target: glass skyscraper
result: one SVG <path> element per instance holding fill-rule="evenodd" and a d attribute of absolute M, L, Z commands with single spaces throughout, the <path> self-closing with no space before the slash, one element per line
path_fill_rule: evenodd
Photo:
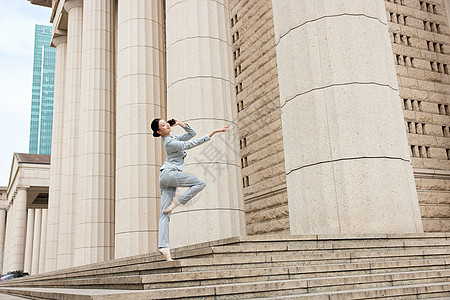
<path fill-rule="evenodd" d="M 29 153 L 36 154 L 51 154 L 51 149 L 52 131 L 53 109 L 54 85 L 55 61 L 56 49 L 50 46 L 50 42 L 52 34 L 52 26 L 36 25 L 35 30 L 34 59 L 33 70 L 31 116 L 30 129 Z"/>

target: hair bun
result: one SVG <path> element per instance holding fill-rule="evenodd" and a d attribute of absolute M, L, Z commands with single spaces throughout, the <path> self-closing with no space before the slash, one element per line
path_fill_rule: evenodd
<path fill-rule="evenodd" d="M 159 130 L 159 122 L 161 119 L 159 118 L 154 119 L 151 123 L 151 126 L 150 126 L 153 131 L 153 136 L 155 137 L 159 137 L 160 135 L 160 134 L 156 132 Z"/>

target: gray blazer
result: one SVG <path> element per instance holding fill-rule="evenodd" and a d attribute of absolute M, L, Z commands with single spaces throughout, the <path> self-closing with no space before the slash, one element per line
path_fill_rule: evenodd
<path fill-rule="evenodd" d="M 195 140 L 187 141 L 196 135 L 196 132 L 187 124 L 183 127 L 186 133 L 182 135 L 175 135 L 163 137 L 163 141 L 166 152 L 166 159 L 165 163 L 161 166 L 160 170 L 167 169 L 177 169 L 182 172 L 185 168 L 185 164 L 184 159 L 187 154 L 184 150 L 187 150 L 202 144 L 210 140 L 209 134 Z"/>

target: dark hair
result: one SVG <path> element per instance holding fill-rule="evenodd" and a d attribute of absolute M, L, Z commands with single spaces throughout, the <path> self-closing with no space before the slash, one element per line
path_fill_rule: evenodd
<path fill-rule="evenodd" d="M 160 135 L 160 134 L 156 132 L 159 130 L 159 122 L 161 119 L 159 118 L 157 118 L 153 120 L 151 124 L 151 128 L 153 131 L 153 136 L 155 137 L 159 137 Z"/>

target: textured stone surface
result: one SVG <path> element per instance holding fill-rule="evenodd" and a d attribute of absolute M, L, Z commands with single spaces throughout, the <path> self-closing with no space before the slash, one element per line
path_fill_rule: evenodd
<path fill-rule="evenodd" d="M 27 212 L 27 222 L 26 241 L 25 250 L 24 263 L 24 267 L 23 271 L 28 273 L 31 274 L 32 265 L 33 245 L 34 223 L 35 214 L 35 210 L 33 209 L 28 209 Z"/>
<path fill-rule="evenodd" d="M 448 32 L 448 2 L 443 1 L 429 2 L 405 1 L 396 4 L 388 1 L 386 5 L 394 57 L 397 73 L 399 80 L 400 93 L 408 135 L 408 141 L 411 148 L 411 155 L 414 168 L 433 170 L 450 170 L 449 158 L 447 153 L 450 143 L 450 136 L 447 131 L 450 119 L 444 106 L 449 104 L 449 92 L 450 76 L 443 66 L 450 62 L 448 47 L 450 43 Z M 449 179 L 439 178 L 422 179 L 416 177 L 416 181 L 425 232 L 446 230 L 448 222 L 448 204 L 442 204 L 449 190 L 448 183 Z M 407 23 L 402 23 L 402 15 L 406 17 Z M 439 202 L 441 206 L 429 206 Z M 439 23 L 439 30 L 435 25 Z"/>
<path fill-rule="evenodd" d="M 3 272 L 7 272 L 15 270 L 23 270 L 24 266 L 25 249 L 27 225 L 27 188 L 19 187 L 10 201 L 7 218 L 5 234 L 5 249 L 3 261 Z"/>
<path fill-rule="evenodd" d="M 439 219 L 435 218 L 431 219 L 423 219 L 423 221 L 424 231 L 431 232 L 449 232 L 450 230 L 450 222 L 448 216 L 447 218 Z"/>
<path fill-rule="evenodd" d="M 281 114 L 279 100 L 278 79 L 273 22 L 272 4 L 270 0 L 246 1 L 234 0 L 230 2 L 231 12 L 230 19 L 233 19 L 231 29 L 232 36 L 239 34 L 239 38 L 233 42 L 233 53 L 235 73 L 235 84 L 239 91 L 236 96 L 238 111 L 239 138 L 241 142 L 240 156 L 241 160 L 243 181 L 248 177 L 248 185 L 241 183 L 243 187 L 247 227 L 247 235 L 259 234 L 273 232 L 285 232 L 289 231 L 287 196 L 285 188 L 279 191 L 286 181 L 284 165 L 283 138 L 281 134 Z M 283 217 L 279 219 L 271 213 L 275 200 L 278 210 Z M 275 186 L 277 191 L 272 191 Z M 245 137 L 245 143 L 242 142 Z"/>
<path fill-rule="evenodd" d="M 42 221 L 42 209 L 35 209 L 34 227 L 33 240 L 32 263 L 31 264 L 31 273 L 29 274 L 38 274 L 39 272 L 39 256 L 41 243 Z"/>
<path fill-rule="evenodd" d="M 62 148 L 61 169 L 61 188 L 58 215 L 58 223 L 57 256 L 56 269 L 64 268 L 73 266 L 74 242 L 75 203 L 77 198 L 78 188 L 77 182 L 79 168 L 78 164 L 79 128 L 81 73 L 83 10 L 81 1 L 70 0 L 65 2 L 65 8 L 68 14 L 67 50 L 65 90 L 64 99 L 64 124 Z"/>
<path fill-rule="evenodd" d="M 45 260 L 46 250 L 47 234 L 48 214 L 48 209 L 42 209 L 42 213 L 41 232 L 41 236 L 39 254 L 39 266 L 37 274 L 38 273 L 43 273 L 45 270 Z"/>
<path fill-rule="evenodd" d="M 155 253 L 144 255 L 13 280 L 2 284 L 0 290 L 9 293 L 45 298 L 85 299 L 157 299 L 183 297 L 206 297 L 222 299 L 234 298 L 299 297 L 308 296 L 318 300 L 323 295 L 329 297 L 344 295 L 343 298 L 396 296 L 405 298 L 410 295 L 423 297 L 436 295 L 449 296 L 449 272 L 448 265 L 449 252 L 448 234 L 390 235 L 383 234 L 368 236 L 361 235 L 261 236 L 240 237 L 174 249 L 175 256 L 180 259 L 169 263 L 161 261 L 161 256 Z M 199 255 L 192 259 L 191 255 Z"/>
<path fill-rule="evenodd" d="M 151 121 L 155 118 L 166 118 L 166 96 L 165 92 L 166 82 L 165 76 L 164 23 L 163 1 L 119 1 L 117 15 L 118 20 L 117 35 L 117 95 L 116 178 L 115 258 L 147 253 L 156 250 L 160 204 L 160 193 L 158 183 L 159 169 L 163 162 L 164 154 L 163 146 L 160 140 L 153 137 L 150 128 Z"/>
<path fill-rule="evenodd" d="M 241 169 L 239 161 L 239 143 L 235 102 L 231 41 L 229 22 L 230 13 L 228 1 L 194 0 L 196 1 L 166 1 L 167 49 L 167 110 L 168 118 L 176 118 L 188 123 L 197 132 L 199 137 L 223 126 L 229 126 L 229 133 L 218 133 L 206 144 L 190 150 L 186 162 L 186 171 L 205 180 L 206 188 L 189 203 L 171 215 L 170 232 L 170 242 L 173 247 L 245 234 L 243 199 L 243 193 L 240 187 Z"/>
<path fill-rule="evenodd" d="M 114 42 L 114 0 L 83 0 L 82 58 L 79 127 L 78 182 L 80 188 L 77 193 L 76 204 L 74 234 L 74 266 L 108 260 L 114 258 L 114 229 L 115 159 L 115 113 Z"/>
<path fill-rule="evenodd" d="M 401 107 L 398 101 L 398 88 L 393 62 L 383 2 L 348 1 L 333 5 L 308 1 L 301 4 L 287 1 L 273 3 L 281 104 L 290 224 L 291 233 L 303 234 L 314 233 L 421 232 L 422 228 L 416 192 L 414 186 Z M 366 35 L 369 31 L 373 33 L 369 40 Z M 380 103 L 375 108 L 368 103 Z M 295 123 L 297 131 L 290 129 Z M 379 170 L 375 173 L 371 172 L 374 168 Z"/>
<path fill-rule="evenodd" d="M 4 252 L 5 238 L 6 216 L 6 210 L 4 209 L 0 209 L 0 271 L 3 275 L 3 262 L 4 256 L 5 250 Z M 3 197 L 4 194 L 6 197 L 6 193 L 1 193 Z M 1 199 L 4 200 L 6 199 Z"/>
<path fill-rule="evenodd" d="M 61 190 L 62 160 L 63 152 L 62 154 L 64 125 L 65 88 L 66 72 L 67 36 L 52 39 L 56 48 L 55 69 L 54 100 L 53 105 L 52 151 L 51 158 L 49 195 L 48 210 L 47 236 L 44 271 L 52 271 L 56 269 L 57 260 L 59 215 L 59 210 Z"/>

